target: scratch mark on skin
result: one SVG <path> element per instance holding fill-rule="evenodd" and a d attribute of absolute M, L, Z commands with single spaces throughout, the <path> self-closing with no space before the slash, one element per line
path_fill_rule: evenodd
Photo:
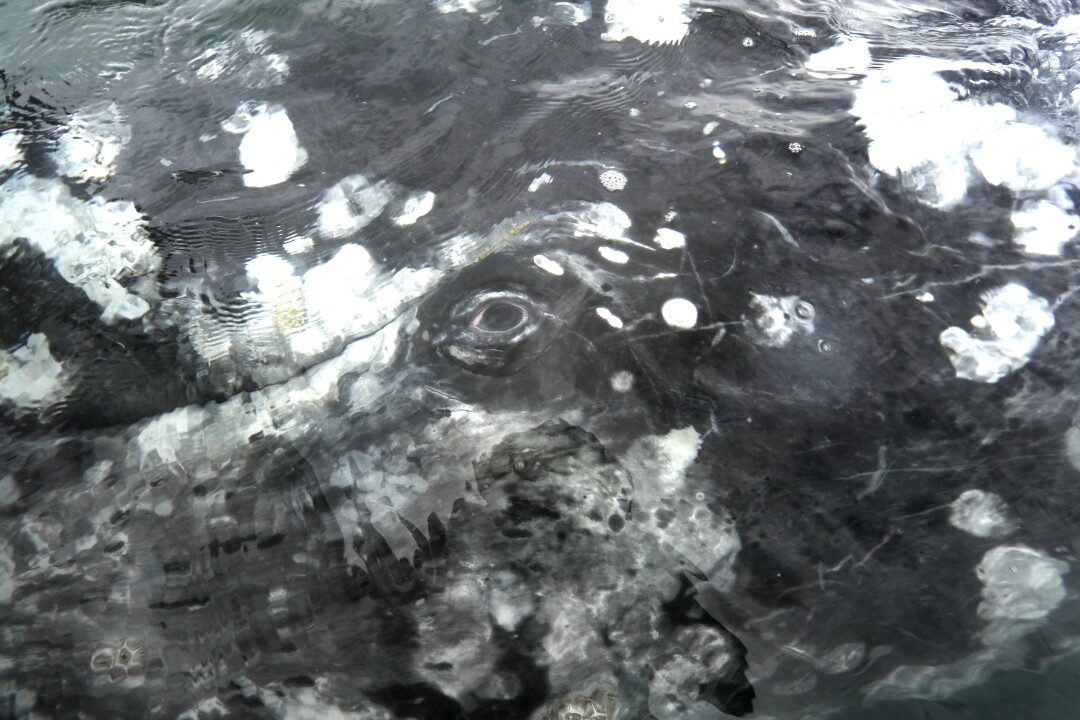
<path fill-rule="evenodd" d="M 727 270 L 721 275 L 716 279 L 722 279 L 726 277 L 733 272 L 736 266 L 737 260 L 737 249 L 733 251 L 733 256 L 731 264 Z"/>
<path fill-rule="evenodd" d="M 887 450 L 887 446 L 881 445 L 878 451 L 878 468 L 873 474 L 865 489 L 857 495 L 857 499 L 861 499 L 867 495 L 876 492 L 882 485 L 888 473 Z"/>
<path fill-rule="evenodd" d="M 918 295 L 939 287 L 952 287 L 965 285 L 984 278 L 1000 271 L 1033 270 L 1041 270 L 1053 268 L 1069 268 L 1079 265 L 1078 260 L 1067 260 L 1039 263 L 1027 262 L 997 265 L 984 265 L 979 271 L 965 277 L 949 281 L 940 281 L 928 282 L 914 289 L 887 293 L 881 296 L 881 300 L 889 300 L 907 296 Z M 1072 294 L 1079 289 L 1074 289 L 1065 294 Z M 902 286 L 898 284 L 893 288 Z"/>
<path fill-rule="evenodd" d="M 1075 287 L 1063 293 L 1056 298 L 1052 306 L 1052 310 L 1056 312 L 1059 308 L 1062 305 L 1069 300 L 1080 291 L 1080 287 Z"/>
<path fill-rule="evenodd" d="M 484 40 L 478 41 L 479 46 L 486 46 L 499 39 L 509 37 L 520 34 L 522 32 L 520 27 L 511 33 L 506 33 L 498 35 L 493 36 Z"/>
<path fill-rule="evenodd" d="M 790 232 L 779 220 L 769 213 L 762 211 L 756 211 L 758 215 L 762 216 L 770 222 L 778 231 L 782 240 L 796 248 L 800 247 L 798 243 Z"/>
<path fill-rule="evenodd" d="M 446 96 L 432 104 L 425 112 L 424 115 L 428 114 L 435 110 L 439 105 L 452 98 L 456 93 L 451 93 Z"/>
<path fill-rule="evenodd" d="M 853 566 L 853 569 L 861 567 L 869 561 L 872 556 L 895 536 L 897 535 L 897 530 L 894 528 L 890 528 L 883 539 L 866 553 L 862 559 Z"/>
<path fill-rule="evenodd" d="M 726 327 L 730 325 L 742 325 L 742 321 L 732 321 L 726 322 L 722 321 L 707 325 L 703 325 L 685 329 L 674 329 L 652 333 L 644 335 L 626 336 L 626 340 L 630 342 L 637 342 L 672 336 L 686 332 L 700 332 L 710 330 L 722 330 L 726 335 Z M 650 314 L 642 318 L 642 320 L 655 318 L 655 314 Z M 603 343 L 602 347 L 610 343 Z"/>
<path fill-rule="evenodd" d="M 691 270 L 697 281 L 698 287 L 705 306 L 706 311 L 709 317 L 713 317 L 709 296 L 706 291 L 704 282 L 700 274 L 697 269 L 693 256 L 688 247 L 684 247 L 684 252 L 689 262 Z"/>

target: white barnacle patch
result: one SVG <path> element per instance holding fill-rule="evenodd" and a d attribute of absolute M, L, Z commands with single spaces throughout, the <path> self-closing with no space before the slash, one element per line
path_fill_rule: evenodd
<path fill-rule="evenodd" d="M 724 164 L 727 160 L 727 154 L 718 141 L 714 141 L 713 144 L 712 154 L 719 164 Z"/>
<path fill-rule="evenodd" d="M 1016 523 L 1008 516 L 1008 509 L 1001 497 L 996 494 L 976 489 L 964 491 L 949 507 L 949 521 L 952 526 L 978 537 L 986 538 L 1007 536 L 1017 528 Z"/>
<path fill-rule="evenodd" d="M 617 264 L 626 264 L 629 260 L 629 255 L 622 251 L 606 246 L 600 246 L 598 249 L 598 253 L 607 261 Z"/>
<path fill-rule="evenodd" d="M 1011 283 L 982 294 L 983 313 L 972 318 L 971 324 L 975 329 L 975 336 L 958 327 L 949 327 L 940 334 L 939 340 L 948 353 L 958 378 L 988 383 L 994 383 L 1026 364 L 1037 348 L 1041 339 L 1055 324 L 1054 314 L 1047 300 L 1032 293 L 1025 287 L 1016 283 Z"/>
<path fill-rule="evenodd" d="M 624 393 L 628 392 L 632 389 L 634 381 L 634 377 L 632 373 L 625 370 L 621 370 L 612 374 L 610 378 L 610 383 L 612 388 L 615 392 Z"/>
<path fill-rule="evenodd" d="M 446 14 L 453 12 L 458 12 L 479 13 L 493 10 L 497 4 L 494 0 L 434 0 L 433 5 L 438 12 Z"/>
<path fill-rule="evenodd" d="M 1074 419 L 1071 427 L 1066 431 L 1065 438 L 1065 454 L 1069 462 L 1076 470 L 1080 471 L 1080 415 L 1077 415 Z"/>
<path fill-rule="evenodd" d="M 285 181 L 307 162 L 308 155 L 305 149 L 300 145 L 293 126 L 284 108 L 276 104 L 245 102 L 238 106 L 237 112 L 221 125 L 228 132 L 243 135 L 239 150 L 240 163 L 249 171 L 242 177 L 247 187 L 265 187 L 275 185 Z"/>
<path fill-rule="evenodd" d="M 661 308 L 662 319 L 670 326 L 678 329 L 690 329 L 696 326 L 698 319 L 698 311 L 695 304 L 684 298 L 673 298 L 666 301 Z"/>
<path fill-rule="evenodd" d="M 614 241 L 631 242 L 625 233 L 633 223 L 627 213 L 614 204 L 605 202 L 591 204 L 582 211 L 573 213 L 567 217 L 573 230 L 574 237 L 591 237 Z"/>
<path fill-rule="evenodd" d="M 25 344 L 10 351 L 0 350 L 0 398 L 21 408 L 43 408 L 56 403 L 63 399 L 69 391 L 68 381 L 70 374 L 63 364 L 52 357 L 47 337 L 41 333 L 34 333 L 28 337 Z"/>
<path fill-rule="evenodd" d="M 1015 109 L 1000 103 L 984 103 L 967 98 L 968 91 L 963 86 L 946 81 L 939 73 L 989 68 L 978 63 L 909 56 L 870 72 L 860 85 L 850 112 L 861 119 L 870 142 L 868 152 L 871 164 L 882 172 L 901 178 L 904 185 L 926 203 L 941 208 L 951 207 L 964 198 L 974 170 L 988 182 L 1020 192 L 1047 191 L 1072 172 L 1076 157 L 1074 150 L 1035 126 L 1018 121 Z"/>
<path fill-rule="evenodd" d="M 782 347 L 789 343 L 796 335 L 811 334 L 815 332 L 814 318 L 816 313 L 812 305 L 796 296 L 773 296 L 751 292 L 751 306 L 759 311 L 758 317 L 754 319 L 754 326 L 757 330 L 762 344 L 771 347 Z"/>
<path fill-rule="evenodd" d="M 617 316 L 609 309 L 605 307 L 597 307 L 595 313 L 612 327 L 616 329 L 622 329 L 624 326 L 622 319 Z"/>
<path fill-rule="evenodd" d="M 357 244 L 346 244 L 330 260 L 307 271 L 304 275 L 304 294 L 308 311 L 322 331 L 330 335 L 351 338 L 383 326 L 399 314 L 406 303 L 431 289 L 441 274 L 434 268 L 403 268 L 392 275 L 380 271 L 367 250 Z"/>
<path fill-rule="evenodd" d="M 547 273 L 557 276 L 564 275 L 565 269 L 555 261 L 543 254 L 538 254 L 533 256 L 533 261 L 535 265 Z"/>
<path fill-rule="evenodd" d="M 294 273 L 294 267 L 285 259 L 276 255 L 268 254 L 255 257 L 246 264 L 247 274 L 256 280 L 259 292 L 252 299 L 262 303 L 268 308 L 274 333 L 295 333 L 303 329 L 308 323 L 302 280 Z"/>
<path fill-rule="evenodd" d="M 298 236 L 285 241 L 282 246 L 287 253 L 292 255 L 301 254 L 312 249 L 314 245 L 313 239 L 309 236 Z"/>
<path fill-rule="evenodd" d="M 663 249 L 668 250 L 683 248 L 686 244 L 686 239 L 684 234 L 671 228 L 659 228 L 656 233 L 653 242 Z"/>
<path fill-rule="evenodd" d="M 978 146 L 971 153 L 971 161 L 989 184 L 1005 186 L 1018 191 L 1034 191 L 1050 188 L 1072 171 L 1075 155 L 1071 148 L 1048 136 L 1042 129 L 1026 123 L 1010 121 L 983 138 Z"/>
<path fill-rule="evenodd" d="M 248 29 L 243 31 L 234 39 L 218 43 L 206 49 L 187 64 L 196 79 L 202 82 L 212 82 L 224 76 L 238 77 L 247 87 L 262 88 L 281 85 L 289 75 L 290 69 L 286 55 L 265 52 L 269 46 L 270 32 Z M 184 75 L 179 78 L 184 82 Z"/>
<path fill-rule="evenodd" d="M 0 134 L 0 172 L 4 172 L 15 168 L 19 166 L 23 163 L 23 155 L 21 147 L 21 143 L 23 139 L 23 134 L 16 130 L 12 130 Z"/>
<path fill-rule="evenodd" d="M 1067 211 L 1057 204 L 1046 200 L 1028 201 L 1013 212 L 1011 218 L 1014 228 L 1013 243 L 1026 253 L 1032 255 L 1061 255 L 1065 245 L 1078 234 L 1078 216 Z"/>
<path fill-rule="evenodd" d="M 621 191 L 627 186 L 627 178 L 622 172 L 615 170 L 607 170 L 600 173 L 599 180 L 602 186 L 606 189 L 614 192 Z"/>
<path fill-rule="evenodd" d="M 7 540 L 0 540 L 0 604 L 6 604 L 10 603 L 15 587 L 16 566 L 8 545 Z"/>
<path fill-rule="evenodd" d="M 318 208 L 318 230 L 321 235 L 328 238 L 340 238 L 349 236 L 361 230 L 379 216 L 394 195 L 394 187 L 385 181 L 373 183 L 362 175 L 356 174 L 344 178 L 324 192 Z"/>
<path fill-rule="evenodd" d="M 603 40 L 620 41 L 629 38 L 634 38 L 644 43 L 655 44 L 680 43 L 687 33 L 690 21 L 690 0 L 608 0 L 605 7 L 607 30 L 602 36 Z"/>
<path fill-rule="evenodd" d="M 533 193 L 537 192 L 542 186 L 552 183 L 553 179 L 550 174 L 545 172 L 533 179 L 528 186 L 528 192 Z"/>
<path fill-rule="evenodd" d="M 4 212 L 0 214 L 0 250 L 21 237 L 52 261 L 60 275 L 102 308 L 102 321 L 140 319 L 149 309 L 149 303 L 118 281 L 146 276 L 158 265 L 153 243 L 146 232 L 141 215 L 129 201 L 105 201 L 97 196 L 86 203 L 72 197 L 66 185 L 58 179 L 44 179 L 20 174 L 5 183 Z M 132 288 L 149 294 L 153 292 L 137 282 Z"/>
<path fill-rule="evenodd" d="M 124 122 L 115 102 L 92 109 L 79 111 L 73 115 L 58 141 L 54 159 L 61 174 L 80 181 L 104 181 L 114 173 L 117 157 L 125 145 L 131 140 L 131 130 Z"/>
<path fill-rule="evenodd" d="M 982 593 L 983 600 L 978 609 L 978 616 L 987 620 L 1032 620 L 1045 617 L 1061 603 L 1067 594 L 1061 577 L 1069 571 L 1068 563 L 1053 558 L 1042 552 L 1022 545 L 1008 546 L 1003 545 L 993 548 L 985 554 L 976 569 L 977 576 L 984 585 Z"/>
<path fill-rule="evenodd" d="M 427 191 L 416 196 L 407 199 L 400 214 L 393 218 L 395 223 L 400 226 L 406 226 L 414 224 L 422 217 L 430 212 L 434 206 L 435 194 L 429 191 Z"/>
<path fill-rule="evenodd" d="M 652 532 L 671 545 L 707 574 L 719 589 L 731 587 L 735 581 L 734 564 L 741 547 L 741 541 L 736 531 L 734 520 L 726 513 L 709 508 L 704 495 L 694 492 L 686 477 L 696 461 L 703 438 L 692 426 L 671 431 L 664 435 L 646 436 L 636 441 L 620 459 L 635 480 L 634 515 L 640 521 L 653 526 Z"/>

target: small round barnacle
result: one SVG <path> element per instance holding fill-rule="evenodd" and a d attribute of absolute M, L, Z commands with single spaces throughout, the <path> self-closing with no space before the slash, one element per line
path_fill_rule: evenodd
<path fill-rule="evenodd" d="M 141 640 L 129 639 L 125 639 L 119 648 L 116 653 L 116 664 L 122 667 L 131 675 L 136 675 L 140 674 L 144 671 L 146 663 L 146 654 L 145 645 Z"/>
<path fill-rule="evenodd" d="M 116 661 L 116 652 L 114 648 L 110 647 L 101 647 L 92 654 L 90 661 L 90 670 L 96 674 L 104 674 L 113 669 Z"/>

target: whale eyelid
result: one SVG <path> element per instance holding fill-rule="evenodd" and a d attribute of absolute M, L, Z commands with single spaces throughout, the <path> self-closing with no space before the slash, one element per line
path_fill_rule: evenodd
<path fill-rule="evenodd" d="M 473 316 L 469 324 L 478 331 L 486 333 L 502 333 L 515 331 L 528 321 L 530 316 L 529 310 L 518 303 L 498 298 L 490 301 L 479 308 Z M 512 308 L 519 313 L 518 320 L 508 327 L 497 327 L 499 322 L 498 309 Z M 496 327 L 490 327 L 485 325 L 484 321 L 490 313 L 495 316 Z"/>

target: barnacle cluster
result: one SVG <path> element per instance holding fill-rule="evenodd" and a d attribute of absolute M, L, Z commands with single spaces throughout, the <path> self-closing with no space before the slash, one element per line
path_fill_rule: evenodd
<path fill-rule="evenodd" d="M 574 693 L 548 704 L 537 717 L 537 720 L 615 720 L 618 709 L 618 699 L 614 691 L 607 687 L 599 687 L 589 691 L 578 693 Z"/>
<path fill-rule="evenodd" d="M 144 673 L 146 666 L 147 656 L 145 645 L 142 641 L 133 639 L 123 639 L 118 645 L 106 645 L 96 650 L 91 656 L 90 663 L 91 670 L 97 674 L 108 674 L 113 679 L 119 679 L 129 676 L 137 676 Z"/>

